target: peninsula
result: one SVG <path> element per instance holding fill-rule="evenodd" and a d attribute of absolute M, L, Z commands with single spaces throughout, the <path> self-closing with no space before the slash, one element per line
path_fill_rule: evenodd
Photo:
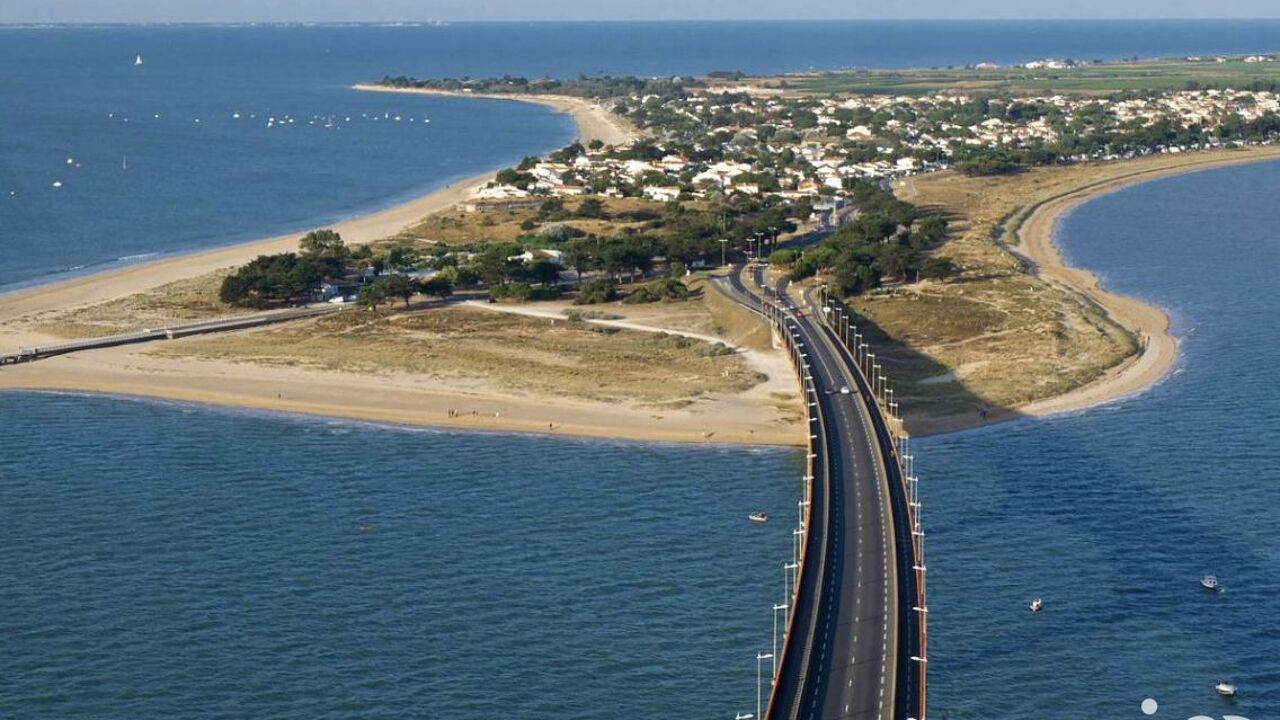
<path fill-rule="evenodd" d="M 542 103 L 574 117 L 580 139 L 563 150 L 452 184 L 418 200 L 333 227 L 342 247 L 304 294 L 228 295 L 228 279 L 256 258 L 297 252 L 301 233 L 146 263 L 12 293 L 0 300 L 0 348 L 39 347 L 79 338 L 242 314 L 273 303 L 352 299 L 345 310 L 281 326 L 80 353 L 0 370 L 0 388 L 105 392 L 432 426 L 698 442 L 794 444 L 801 438 L 797 389 L 763 324 L 721 296 L 713 281 L 723 260 L 763 258 L 798 284 L 825 283 L 856 312 L 895 384 L 911 432 L 925 434 L 1085 407 L 1139 391 L 1164 375 L 1177 359 L 1177 345 L 1162 311 L 1108 292 L 1086 271 L 1065 266 L 1052 241 L 1056 218 L 1091 197 L 1135 182 L 1227 164 L 1280 159 L 1280 100 L 1259 76 L 1175 87 L 1137 87 L 1119 92 L 1029 86 L 1038 68 L 1009 72 L 1021 85 L 978 90 L 961 78 L 927 88 L 918 75 L 910 93 L 884 95 L 884 82 L 867 90 L 865 74 L 750 79 L 731 73 L 686 80 L 589 79 L 543 85 L 534 81 L 421 81 L 394 77 L 356 89 Z"/>

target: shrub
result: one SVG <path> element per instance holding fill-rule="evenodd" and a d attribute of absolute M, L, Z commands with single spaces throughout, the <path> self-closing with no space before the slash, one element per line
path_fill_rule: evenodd
<path fill-rule="evenodd" d="M 638 304 L 684 300 L 688 299 L 692 294 L 688 287 L 676 279 L 661 279 L 649 283 L 634 291 L 622 300 L 623 304 Z"/>
<path fill-rule="evenodd" d="M 591 280 L 581 285 L 574 301 L 575 305 L 589 305 L 610 302 L 617 299 L 617 291 L 615 285 L 607 280 Z"/>

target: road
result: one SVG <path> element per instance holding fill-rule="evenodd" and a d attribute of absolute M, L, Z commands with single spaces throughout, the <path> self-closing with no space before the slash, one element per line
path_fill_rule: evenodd
<path fill-rule="evenodd" d="M 222 319 L 145 330 L 77 341 L 57 345 L 26 349 L 0 354 L 0 365 L 14 364 L 45 359 L 78 351 L 97 349 L 204 334 L 245 329 L 338 312 L 341 308 L 332 304 L 280 310 Z"/>
<path fill-rule="evenodd" d="M 894 504 L 895 461 L 885 451 L 882 427 L 877 425 L 867 386 L 835 336 L 819 319 L 822 309 L 812 297 L 806 297 L 803 309 L 788 296 L 786 280 L 759 292 L 743 283 L 740 273 L 732 273 L 728 290 L 742 303 L 759 308 L 762 294 L 785 316 L 784 327 L 798 339 L 810 365 L 819 420 L 822 462 L 816 465 L 811 508 L 811 531 L 806 539 L 806 560 L 792 627 L 767 718 L 856 718 L 864 720 L 906 718 L 910 714 L 912 693 L 901 683 L 906 652 L 902 622 L 909 614 L 901 604 L 900 564 L 910 561 L 910 553 L 901 553 Z M 762 270 L 756 269 L 755 285 L 765 288 Z"/>

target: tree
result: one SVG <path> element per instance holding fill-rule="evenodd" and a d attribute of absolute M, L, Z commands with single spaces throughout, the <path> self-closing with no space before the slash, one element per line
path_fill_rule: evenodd
<path fill-rule="evenodd" d="M 617 297 L 616 287 L 611 281 L 603 279 L 589 281 L 580 285 L 574 304 L 579 305 L 597 304 L 614 301 Z"/>
<path fill-rule="evenodd" d="M 785 248 L 772 252 L 769 257 L 769 263 L 775 266 L 788 267 L 794 264 L 799 255 L 797 251 L 793 249 Z"/>
<path fill-rule="evenodd" d="M 881 251 L 876 261 L 877 268 L 885 275 L 905 279 L 914 254 L 907 248 L 900 245 L 888 245 Z"/>
<path fill-rule="evenodd" d="M 420 287 L 420 291 L 425 295 L 437 297 L 443 300 L 452 295 L 453 289 L 453 281 L 446 275 L 442 274 L 438 274 L 421 282 Z"/>
<path fill-rule="evenodd" d="M 953 274 L 955 269 L 953 261 L 949 258 L 944 256 L 931 256 L 924 261 L 921 266 L 919 271 L 920 277 L 928 279 L 943 279 Z"/>
<path fill-rule="evenodd" d="M 583 200 L 580 204 L 577 210 L 577 215 L 581 217 L 588 218 L 598 219 L 606 217 L 604 203 L 598 198 L 591 197 Z"/>
<path fill-rule="evenodd" d="M 419 290 L 418 284 L 406 276 L 397 274 L 393 274 L 379 279 L 373 284 L 380 286 L 380 290 L 384 298 L 401 298 L 405 304 L 406 308 L 410 305 L 410 300 Z"/>
<path fill-rule="evenodd" d="M 583 273 L 588 271 L 593 267 L 594 257 L 592 253 L 593 245 L 583 239 L 578 239 L 569 242 L 563 250 L 562 261 L 565 265 L 574 269 L 577 274 L 577 283 L 581 286 Z"/>
<path fill-rule="evenodd" d="M 372 283 L 364 286 L 360 289 L 357 300 L 359 305 L 376 313 L 378 305 L 385 301 L 386 298 L 382 288 L 378 283 Z"/>
<path fill-rule="evenodd" d="M 303 256 L 316 258 L 322 260 L 344 260 L 350 255 L 339 233 L 330 229 L 322 229 L 307 233 L 300 242 L 300 248 Z"/>
<path fill-rule="evenodd" d="M 526 272 L 529 277 L 545 286 L 556 282 L 559 278 L 560 267 L 555 263 L 547 260 L 537 260 L 526 264 Z"/>
<path fill-rule="evenodd" d="M 274 303 L 293 301 L 303 298 L 324 279 L 328 271 L 326 265 L 315 259 L 300 257 L 292 252 L 260 256 L 225 278 L 219 290 L 219 297 L 223 302 L 247 307 L 262 308 Z"/>

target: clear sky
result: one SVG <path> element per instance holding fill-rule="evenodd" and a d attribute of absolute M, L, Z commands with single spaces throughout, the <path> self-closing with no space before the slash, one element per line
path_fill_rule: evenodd
<path fill-rule="evenodd" d="M 223 22 L 453 20 L 585 20 L 678 19 L 977 18 L 1280 18 L 1280 0 L 522 0 L 0 0 L 0 23 L 63 22 Z"/>

